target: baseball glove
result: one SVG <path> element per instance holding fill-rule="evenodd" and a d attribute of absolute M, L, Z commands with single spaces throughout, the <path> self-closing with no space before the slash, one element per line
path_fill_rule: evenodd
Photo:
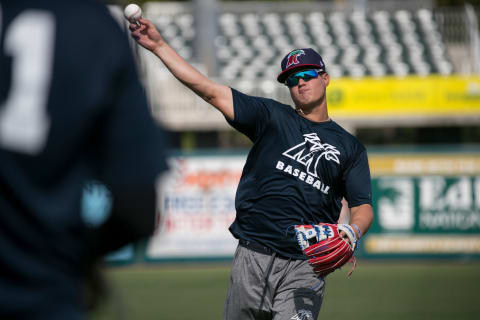
<path fill-rule="evenodd" d="M 357 239 L 353 228 L 347 224 L 325 224 L 315 225 L 296 225 L 295 230 L 298 243 L 304 254 L 309 258 L 308 262 L 313 268 L 315 273 L 323 277 L 341 267 L 349 261 L 353 263 L 353 267 L 348 274 L 349 277 L 356 266 L 356 261 L 354 254 L 357 244 Z M 346 234 L 346 239 L 340 235 L 341 230 Z"/>

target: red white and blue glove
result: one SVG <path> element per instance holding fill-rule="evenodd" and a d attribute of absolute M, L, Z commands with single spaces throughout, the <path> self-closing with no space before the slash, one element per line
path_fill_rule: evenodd
<path fill-rule="evenodd" d="M 329 224 L 328 223 L 315 225 L 296 225 L 295 230 L 298 243 L 304 254 L 309 258 L 308 262 L 313 267 L 314 272 L 324 277 L 342 266 L 348 262 L 352 262 L 353 267 L 348 274 L 349 277 L 356 266 L 356 261 L 354 254 L 357 247 L 357 238 L 351 225 L 345 224 Z M 343 231 L 344 236 L 339 233 Z"/>

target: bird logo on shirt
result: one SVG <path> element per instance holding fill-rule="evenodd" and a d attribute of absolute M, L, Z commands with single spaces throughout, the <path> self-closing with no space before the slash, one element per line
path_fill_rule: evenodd
<path fill-rule="evenodd" d="M 289 149 L 282 154 L 306 166 L 307 173 L 318 178 L 317 169 L 318 162 L 323 158 L 328 161 L 333 161 L 340 165 L 339 157 L 340 153 L 336 147 L 326 143 L 322 143 L 320 139 L 316 133 L 303 134 L 305 141 Z"/>

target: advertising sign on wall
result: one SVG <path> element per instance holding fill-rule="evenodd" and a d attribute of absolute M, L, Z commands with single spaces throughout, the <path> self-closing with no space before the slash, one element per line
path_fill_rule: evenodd
<path fill-rule="evenodd" d="M 372 192 L 374 196 L 374 204 L 375 220 L 368 235 L 364 240 L 364 249 L 366 254 L 457 254 L 480 255 L 480 157 L 476 155 L 407 155 L 371 156 L 370 160 L 372 169 Z"/>
<path fill-rule="evenodd" d="M 361 242 L 359 256 L 374 257 L 476 256 L 480 257 L 480 155 L 476 153 L 424 153 L 373 153 L 369 155 L 372 178 L 373 209 L 375 217 L 371 229 Z M 237 242 L 227 229 L 235 218 L 234 202 L 236 189 L 247 154 L 235 155 L 210 154 L 201 156 L 180 156 L 170 158 L 171 171 L 162 184 L 162 191 L 159 200 L 159 208 L 162 213 L 158 229 L 149 242 L 145 254 L 146 260 L 156 260 L 229 257 L 233 255 Z"/>
<path fill-rule="evenodd" d="M 205 156 L 175 157 L 170 159 L 171 172 L 162 183 L 159 208 L 161 212 L 159 226 L 155 234 L 151 239 L 147 248 L 146 257 L 150 260 L 170 258 L 195 257 L 224 257 L 233 255 L 237 242 L 228 230 L 235 217 L 235 194 L 245 160 L 247 155 L 216 156 L 212 154 Z"/>
<path fill-rule="evenodd" d="M 336 79 L 330 83 L 328 91 L 328 101 L 329 113 L 334 117 L 367 117 L 408 116 L 480 116 L 480 77 L 451 77 L 434 76 L 422 77 L 410 76 L 412 77 L 398 78 L 392 77 L 355 79 L 345 78 Z"/>

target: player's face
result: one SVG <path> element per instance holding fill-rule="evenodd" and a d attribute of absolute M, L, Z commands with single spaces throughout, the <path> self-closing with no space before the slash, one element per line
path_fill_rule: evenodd
<path fill-rule="evenodd" d="M 329 83 L 329 77 L 328 73 L 320 73 L 317 78 L 307 77 L 298 77 L 298 84 L 294 85 L 295 81 L 290 85 L 293 85 L 289 88 L 292 99 L 296 107 L 311 109 L 321 105 L 324 102 L 326 89 Z"/>

